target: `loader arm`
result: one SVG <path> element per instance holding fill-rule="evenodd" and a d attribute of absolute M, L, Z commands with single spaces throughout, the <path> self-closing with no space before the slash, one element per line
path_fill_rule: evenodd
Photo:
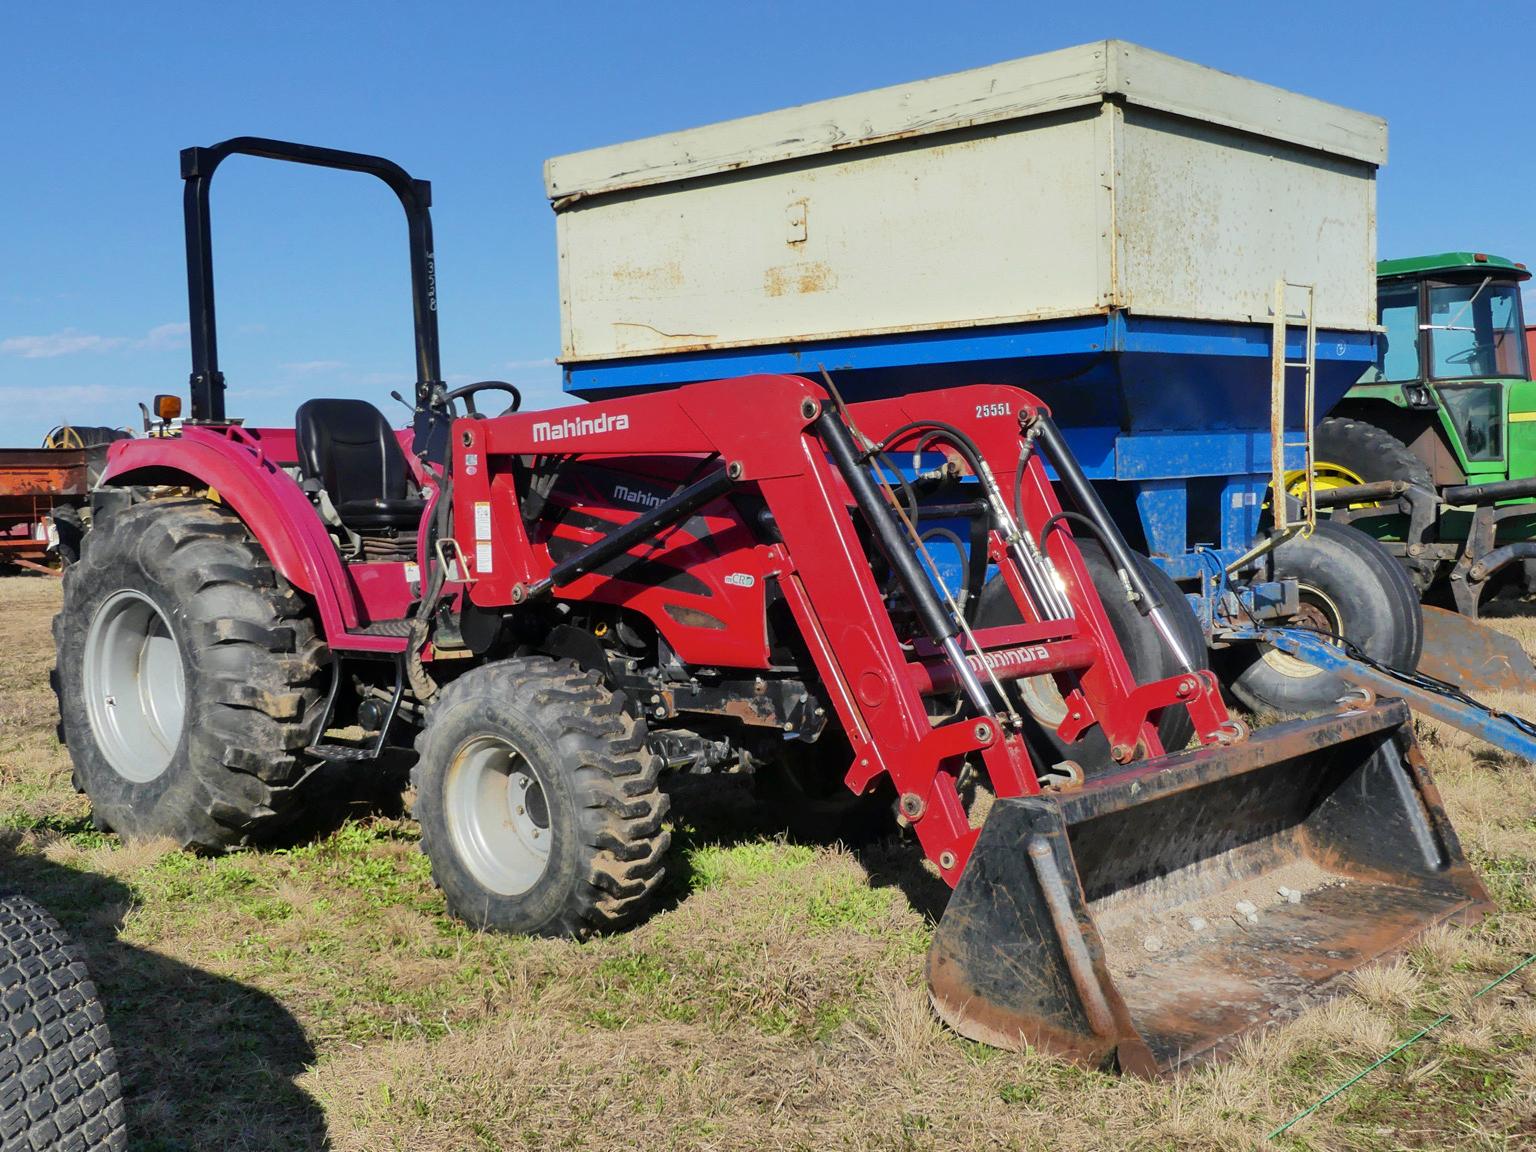
<path fill-rule="evenodd" d="M 666 604 L 623 567 L 669 557 L 655 572 L 669 580 L 710 523 L 740 527 L 747 507 L 760 532 L 753 546 L 726 550 L 734 579 L 774 584 L 813 667 L 797 673 L 835 712 L 851 753 L 844 780 L 855 793 L 889 777 L 900 814 L 955 894 L 934 935 L 927 975 L 938 1014 L 969 1038 L 1010 1047 L 1033 1044 L 1081 1061 L 1151 1075 L 1215 1055 L 1256 1024 L 1285 1017 L 1340 985 L 1353 968 L 1406 947 L 1429 925 L 1480 917 L 1489 900 L 1464 858 L 1419 754 L 1403 706 L 1350 702 L 1340 714 L 1292 723 L 1252 737 L 1226 714 L 1214 676 L 1202 669 L 1136 685 L 1069 524 L 1100 534 L 1127 596 L 1155 615 L 1128 552 L 1038 400 L 1020 389 L 981 385 L 839 407 L 825 388 L 795 376 L 762 376 L 701 384 L 568 410 L 459 421 L 453 426 L 454 532 L 475 560 L 470 597 L 480 611 L 533 614 L 552 602 L 573 613 L 588 601 L 645 607 L 660 637 L 679 632 Z M 924 557 L 901 484 L 972 484 L 986 526 L 974 544 L 1001 575 L 1019 623 L 973 630 Z M 544 459 L 610 460 L 684 456 L 670 491 L 637 515 L 593 495 L 589 522 L 555 554 L 535 483 Z M 1036 675 L 1056 683 L 1066 705 L 1058 737 L 1102 728 L 1112 763 L 1062 784 L 1027 740 L 1011 683 Z M 1201 748 L 1167 754 L 1153 722 L 1173 707 L 1187 708 Z M 984 823 L 973 828 L 965 781 L 979 767 L 997 796 Z M 759 632 L 713 599 L 719 629 Z M 699 681 L 682 668 L 665 692 L 686 696 Z M 1004 500 L 994 477 L 1016 475 L 1017 499 Z M 1067 521 L 1046 463 L 1075 507 Z M 587 507 L 569 493 L 556 518 Z M 669 549 L 674 531 L 692 543 Z"/>
<path fill-rule="evenodd" d="M 859 793 L 887 774 L 897 789 L 902 812 L 946 882 L 957 882 L 976 839 L 956 784 L 967 757 L 978 756 L 999 796 L 1037 794 L 1041 772 L 1007 710 L 973 698 L 982 678 L 993 687 L 1025 675 L 1071 674 L 1076 680 L 1068 723 L 1076 733 L 1097 723 L 1124 757 L 1161 754 L 1154 719 L 1164 707 L 1189 707 L 1205 739 L 1229 739 L 1228 718 L 1208 672 L 1137 689 L 1068 528 L 1052 532 L 1044 547 L 1076 610 L 1052 619 L 1016 564 L 1009 541 L 995 527 L 986 538 L 988 557 L 1008 579 L 1024 623 L 981 631 L 960 647 L 925 577 L 908 578 L 904 586 L 924 622 L 924 636 L 899 636 L 859 529 L 894 532 L 889 511 L 861 495 L 863 463 L 837 460 L 836 446 L 850 425 L 871 441 L 898 435 L 890 451 L 916 451 L 919 435 L 901 431 L 918 420 L 963 427 L 994 471 L 1012 476 L 1025 455 L 1024 425 L 1043 409 L 1020 389 L 980 385 L 930 396 L 919 411 L 907 401 L 870 402 L 834 412 L 825 388 L 799 377 L 766 376 L 584 406 L 570 415 L 532 413 L 457 422 L 454 427 L 455 536 L 476 555 L 470 599 L 481 608 L 510 607 L 567 586 L 578 596 L 584 574 L 604 559 L 637 545 L 732 491 L 754 490 L 765 501 L 777 536 L 757 549 L 787 602 L 853 749 L 846 784 Z M 529 537 L 518 504 L 513 460 L 551 454 L 599 458 L 634 453 L 697 456 L 704 477 L 578 556 L 557 561 Z M 1060 509 L 1038 453 L 1024 460 L 1020 497 L 1025 520 L 1041 525 Z M 953 722 L 934 725 L 923 702 L 926 696 L 969 685 L 975 706 Z M 744 385 L 755 399 L 749 420 L 729 396 Z M 912 559 L 887 540 L 880 549 L 897 568 Z"/>

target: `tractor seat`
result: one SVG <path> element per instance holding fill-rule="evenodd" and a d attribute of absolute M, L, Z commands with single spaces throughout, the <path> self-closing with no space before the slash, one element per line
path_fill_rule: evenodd
<path fill-rule="evenodd" d="M 343 525 L 357 532 L 416 531 L 426 502 L 412 493 L 406 458 L 395 433 L 381 412 L 368 402 L 354 399 L 325 398 L 308 400 L 296 412 L 296 437 L 300 470 L 305 479 L 318 482 L 330 498 Z"/>

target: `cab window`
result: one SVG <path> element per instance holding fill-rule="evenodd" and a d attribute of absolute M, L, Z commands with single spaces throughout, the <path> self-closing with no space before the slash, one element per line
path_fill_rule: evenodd
<path fill-rule="evenodd" d="M 1439 389 L 1442 402 L 1469 460 L 1500 460 L 1503 455 L 1502 433 L 1503 425 L 1502 405 L 1504 385 L 1494 384 L 1442 385 Z"/>
<path fill-rule="evenodd" d="M 1377 379 L 1384 381 L 1407 381 L 1420 379 L 1418 312 L 1418 287 L 1414 284 L 1383 288 L 1378 295 L 1378 318 L 1385 331 L 1377 334 Z"/>
<path fill-rule="evenodd" d="M 1432 284 L 1429 289 L 1429 315 L 1426 327 L 1430 338 L 1432 376 L 1437 379 L 1470 379 L 1503 376 L 1525 377 L 1524 339 L 1518 283 L 1496 282 L 1490 277 L 1478 281 L 1454 284 Z"/>

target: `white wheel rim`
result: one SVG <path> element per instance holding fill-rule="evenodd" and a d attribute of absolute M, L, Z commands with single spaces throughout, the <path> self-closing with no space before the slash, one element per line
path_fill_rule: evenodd
<path fill-rule="evenodd" d="M 1031 715 L 1044 726 L 1053 730 L 1059 727 L 1067 717 L 1068 707 L 1054 676 L 1046 674 L 1022 678 L 1017 682 L 1019 695 Z"/>
<path fill-rule="evenodd" d="M 133 783 L 148 783 L 164 773 L 174 758 L 185 725 L 186 693 L 185 673 L 177 640 L 163 611 L 139 591 L 124 589 L 109 596 L 98 608 L 89 625 L 84 650 L 83 683 L 88 718 L 99 748 L 115 772 Z"/>
<path fill-rule="evenodd" d="M 1323 670 L 1288 653 L 1265 644 L 1261 649 L 1261 657 L 1265 663 L 1285 676 L 1297 679 L 1306 679 L 1325 674 Z M 1333 633 L 1342 634 L 1343 616 L 1335 600 L 1314 586 L 1298 583 L 1298 592 L 1304 601 L 1311 600 L 1306 606 L 1313 612 L 1323 615 L 1329 623 Z M 1337 646 L 1337 641 L 1331 640 L 1327 641 Z"/>
<path fill-rule="evenodd" d="M 467 740 L 456 752 L 447 773 L 444 800 L 446 821 L 456 854 L 479 884 L 500 896 L 524 895 L 541 879 L 547 869 L 553 839 L 544 784 L 521 751 L 504 738 L 486 735 Z"/>

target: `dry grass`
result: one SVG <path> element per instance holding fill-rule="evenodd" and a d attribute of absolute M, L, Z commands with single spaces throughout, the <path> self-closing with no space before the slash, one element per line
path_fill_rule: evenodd
<path fill-rule="evenodd" d="M 1241 1148 L 1262 1145 L 1265 1134 L 1447 1009 L 1454 1018 L 1274 1143 L 1305 1149 L 1519 1148 L 1536 1140 L 1536 964 L 1474 1003 L 1476 991 L 1536 947 L 1536 773 L 1422 721 L 1419 732 L 1464 843 L 1505 910 L 1477 930 L 1432 932 L 1401 965 L 1360 970 L 1348 996 L 1244 1042 L 1230 1061 L 1158 1085 L 1115 1079 L 1032 1054 L 1000 1053 L 956 1038 L 930 1015 L 920 977 L 937 882 L 917 864 L 915 846 L 894 840 L 861 854 L 782 843 L 768 835 L 737 781 L 697 781 L 679 789 L 668 908 L 633 933 L 584 945 L 473 934 L 446 917 L 405 818 L 360 806 L 290 849 L 201 861 L 159 844 L 126 846 L 93 830 L 54 735 L 48 627 L 58 588 L 46 579 L 0 580 L 0 637 L 11 657 L 0 671 L 0 828 L 11 851 L 5 879 L 49 904 L 86 948 L 122 1049 L 137 1147 L 149 1149 L 660 1149 Z M 1536 644 L 1536 616 L 1498 622 Z M 1532 713 L 1536 698 L 1508 702 Z"/>

